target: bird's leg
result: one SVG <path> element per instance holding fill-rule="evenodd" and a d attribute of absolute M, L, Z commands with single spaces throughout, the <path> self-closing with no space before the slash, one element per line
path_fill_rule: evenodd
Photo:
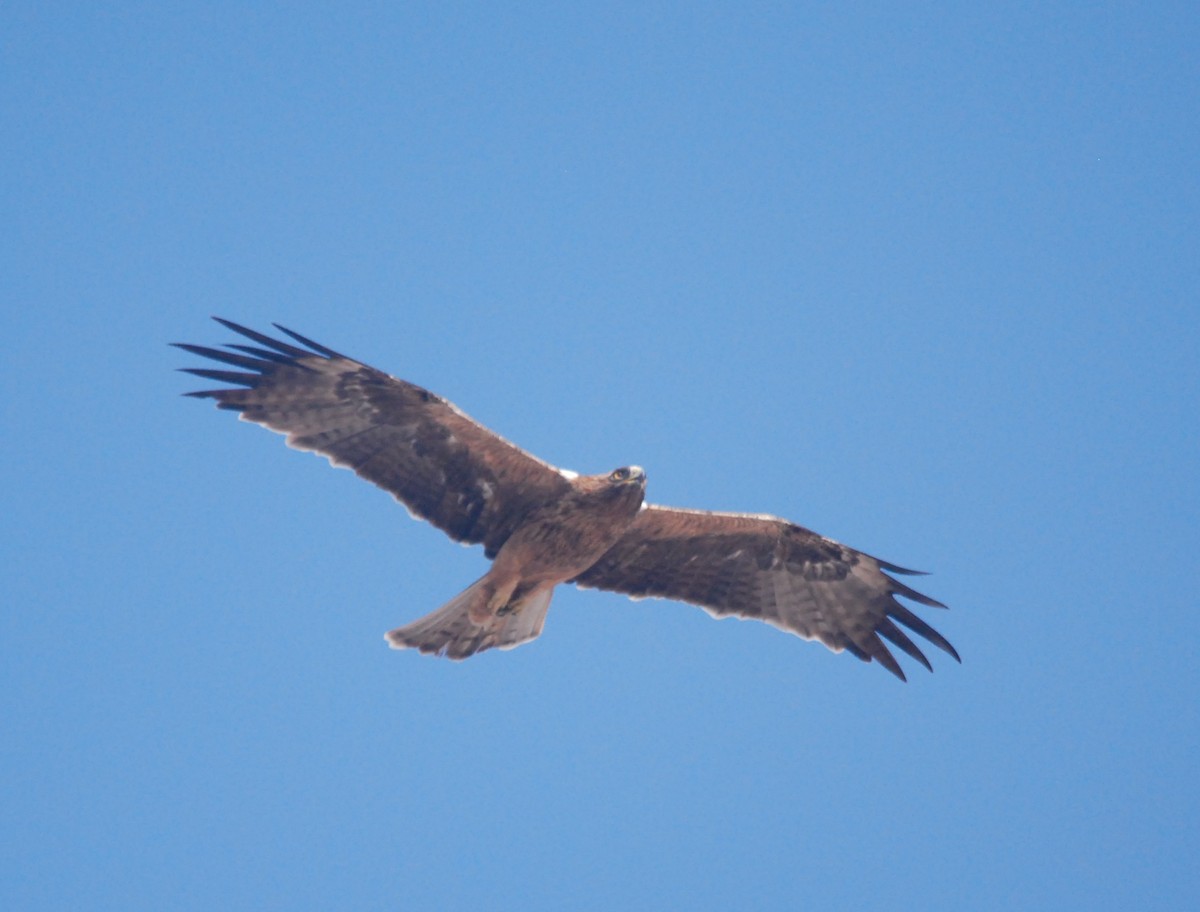
<path fill-rule="evenodd" d="M 507 601 L 502 604 L 498 604 L 494 610 L 496 615 L 502 617 L 518 614 L 537 587 L 537 583 L 526 581 L 516 583 L 509 593 Z"/>
<path fill-rule="evenodd" d="M 474 624 L 481 625 L 486 623 L 493 617 L 507 614 L 512 611 L 510 604 L 519 583 L 518 579 L 514 578 L 510 580 L 499 580 L 494 583 L 490 597 L 485 602 L 478 606 L 473 606 L 469 617 Z M 481 612 L 476 608 L 483 608 Z"/>

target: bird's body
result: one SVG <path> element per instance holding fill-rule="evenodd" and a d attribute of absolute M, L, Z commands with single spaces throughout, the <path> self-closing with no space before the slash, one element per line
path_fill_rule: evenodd
<path fill-rule="evenodd" d="M 562 498 L 532 511 L 517 526 L 496 555 L 491 572 L 502 576 L 509 573 L 519 574 L 523 581 L 562 583 L 587 570 L 621 538 L 641 507 L 644 499 L 646 477 L 641 467 L 621 468 L 608 475 L 582 476 L 574 480 L 572 490 Z"/>
<path fill-rule="evenodd" d="M 590 477 L 557 469 L 504 440 L 428 390 L 386 374 L 278 326 L 305 349 L 220 319 L 220 323 L 258 344 L 229 346 L 230 351 L 180 344 L 183 349 L 242 370 L 186 369 L 191 373 L 235 386 L 187 394 L 210 399 L 250 420 L 287 435 L 289 446 L 316 451 L 395 495 L 416 517 L 428 520 L 457 541 L 482 544 L 493 564 L 485 575 L 437 611 L 386 634 L 390 644 L 461 659 L 490 647 L 509 648 L 539 636 L 555 585 L 567 582 L 626 593 L 636 598 L 654 596 L 692 602 L 716 616 L 755 618 L 801 636 L 882 664 L 903 680 L 903 672 L 881 637 L 928 667 L 930 663 L 895 621 L 958 658 L 950 643 L 894 598 L 897 594 L 929 606 L 944 607 L 884 573 L 911 573 L 773 516 L 685 510 L 645 504 L 646 474 L 637 465 Z"/>
<path fill-rule="evenodd" d="M 560 499 L 529 511 L 500 548 L 487 574 L 436 613 L 388 633 L 386 638 L 395 647 L 412 647 L 460 659 L 490 646 L 510 648 L 539 635 L 555 587 L 589 568 L 622 537 L 643 503 L 646 476 L 639 467 L 616 470 L 608 476 L 581 476 L 575 480 L 571 490 Z M 471 626 L 462 625 L 464 615 Z"/>

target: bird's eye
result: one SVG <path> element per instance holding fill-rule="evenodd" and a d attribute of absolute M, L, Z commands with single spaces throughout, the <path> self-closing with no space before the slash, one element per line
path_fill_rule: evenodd
<path fill-rule="evenodd" d="M 629 470 L 626 468 L 620 468 L 613 471 L 610 475 L 610 480 L 619 482 L 628 479 L 629 475 Z"/>

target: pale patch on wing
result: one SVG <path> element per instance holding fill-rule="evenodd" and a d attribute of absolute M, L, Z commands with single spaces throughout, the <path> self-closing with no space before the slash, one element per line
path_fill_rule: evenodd
<path fill-rule="evenodd" d="M 787 523 L 788 521 L 776 515 L 759 513 L 723 511 L 669 507 L 659 504 L 652 504 L 644 501 L 641 509 L 651 509 L 680 514 L 686 514 L 710 517 L 747 519 L 759 520 L 774 523 L 782 522 Z"/>
<path fill-rule="evenodd" d="M 579 473 L 569 469 L 561 468 L 556 468 L 556 470 L 561 476 L 569 481 L 574 481 L 579 477 Z"/>
<path fill-rule="evenodd" d="M 648 594 L 633 594 L 622 592 L 621 595 L 631 601 L 638 602 L 649 600 L 656 600 L 682 602 L 682 600 L 660 595 Z M 611 592 L 616 590 L 609 590 L 577 580 L 572 582 L 577 588 L 583 590 L 606 591 Z"/>
<path fill-rule="evenodd" d="M 818 637 L 814 633 L 801 631 L 789 626 L 787 621 L 764 614 L 760 616 L 718 611 L 703 605 L 682 602 L 681 600 L 666 596 L 652 595 L 624 595 L 632 602 L 652 601 L 670 601 L 679 604 L 688 604 L 701 609 L 712 618 L 717 620 L 734 619 L 740 621 L 753 621 L 764 622 L 777 629 L 807 641 L 817 641 Z M 772 574 L 776 586 L 782 584 L 785 588 L 789 588 L 788 574 Z M 832 651 L 839 654 L 844 648 L 840 646 L 827 646 Z M 595 587 L 577 583 L 577 587 L 583 589 L 591 589 Z"/>
<path fill-rule="evenodd" d="M 763 622 L 777 629 L 807 641 L 818 640 L 815 635 L 803 633 L 787 625 L 779 619 L 765 616 L 757 617 L 752 615 L 732 613 L 720 613 L 700 604 L 700 607 L 711 617 L 718 620 L 733 619 L 740 621 L 756 621 Z M 832 652 L 839 653 L 844 650 L 841 646 L 829 646 Z"/>
<path fill-rule="evenodd" d="M 815 615 L 820 627 L 820 614 L 812 594 L 787 572 L 775 570 L 763 574 L 766 578 L 759 587 L 766 603 L 769 595 L 770 609 L 764 604 L 759 606 L 761 613 L 757 614 L 715 610 L 703 605 L 697 605 L 711 617 L 718 620 L 731 618 L 742 621 L 755 620 L 764 622 L 777 629 L 807 641 L 820 641 L 821 637 L 807 621 Z M 842 646 L 829 646 L 834 653 L 843 652 Z"/>

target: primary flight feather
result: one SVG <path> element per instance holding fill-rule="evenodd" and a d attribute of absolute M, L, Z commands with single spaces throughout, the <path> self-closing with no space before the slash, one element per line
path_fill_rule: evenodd
<path fill-rule="evenodd" d="M 511 648 L 539 636 L 555 585 L 566 582 L 621 592 L 636 598 L 653 596 L 692 603 L 717 616 L 749 617 L 881 665 L 903 680 L 905 676 L 888 643 L 932 670 L 930 663 L 902 627 L 959 659 L 948 641 L 895 598 L 899 595 L 928 607 L 945 607 L 888 575 L 914 573 L 855 550 L 778 517 L 678 509 L 644 503 L 646 474 L 635 465 L 587 477 L 549 465 L 485 428 L 442 397 L 334 351 L 276 324 L 288 342 L 216 317 L 219 323 L 255 344 L 229 344 L 223 349 L 176 343 L 177 347 L 236 369 L 185 368 L 185 372 L 231 385 L 185 395 L 216 400 L 218 406 L 287 436 L 289 446 L 315 451 L 380 487 L 457 541 L 482 544 L 492 566 L 480 579 L 435 612 L 386 634 L 390 645 L 462 659 L 490 647 Z"/>

